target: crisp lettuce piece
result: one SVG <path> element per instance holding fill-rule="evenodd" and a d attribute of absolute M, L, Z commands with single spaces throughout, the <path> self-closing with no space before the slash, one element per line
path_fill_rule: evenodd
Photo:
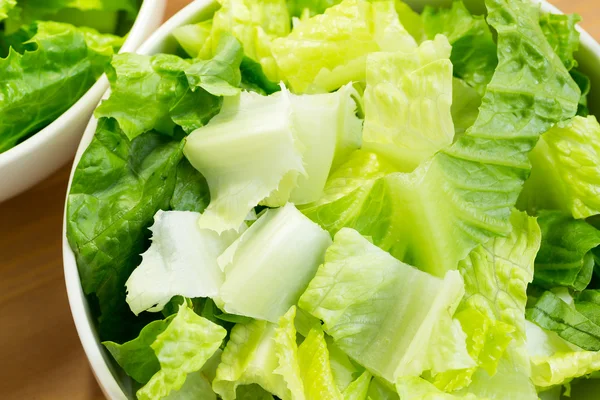
<path fill-rule="evenodd" d="M 491 80 L 498 63 L 497 47 L 484 16 L 473 16 L 464 5 L 462 1 L 454 1 L 450 9 L 426 7 L 422 15 L 425 32 L 428 38 L 432 39 L 439 34 L 446 35 L 452 46 L 451 60 L 454 68 L 455 76 L 462 79 L 483 95 L 487 85 Z"/>
<path fill-rule="evenodd" d="M 369 54 L 367 58 L 366 71 L 366 89 L 364 94 L 365 116 L 363 137 L 365 148 L 385 154 L 391 159 L 404 171 L 411 172 L 423 161 L 428 159 L 439 150 L 451 144 L 454 136 L 454 129 L 451 112 L 452 92 L 452 64 L 449 59 L 451 47 L 445 36 L 439 35 L 432 41 L 425 41 L 418 48 L 391 53 L 381 52 Z"/>
<path fill-rule="evenodd" d="M 415 40 L 419 43 L 426 39 L 426 36 L 424 28 L 424 23 L 421 15 L 416 12 L 408 5 L 404 2 L 400 0 L 394 0 L 394 4 L 401 23 L 404 28 L 412 35 Z"/>
<path fill-rule="evenodd" d="M 219 42 L 214 57 L 208 60 L 196 60 L 185 72 L 190 87 L 193 91 L 201 88 L 213 95 L 218 96 L 233 96 L 239 94 L 241 90 L 239 86 L 241 82 L 241 76 L 240 67 L 244 54 L 242 47 L 239 41 L 230 35 L 222 34 Z"/>
<path fill-rule="evenodd" d="M 451 108 L 452 120 L 454 124 L 455 134 L 459 136 L 466 132 L 476 121 L 479 113 L 479 107 L 481 106 L 482 98 L 477 91 L 462 80 L 457 78 L 453 78 L 452 85 L 452 103 Z"/>
<path fill-rule="evenodd" d="M 90 29 L 82 30 L 68 24 L 53 22 L 38 22 L 35 26 L 27 29 L 33 30 L 33 36 L 27 36 L 27 40 L 18 53 L 14 48 L 10 49 L 6 58 L 0 58 L 0 153 L 9 149 L 55 120 L 72 105 L 93 85 L 109 63 L 114 49 L 110 44 L 120 44 L 122 40 L 110 35 L 102 35 Z"/>
<path fill-rule="evenodd" d="M 343 399 L 334 382 L 326 343 L 322 330 L 317 327 L 312 328 L 305 340 L 298 346 L 296 340 L 296 331 L 294 325 L 296 309 L 292 307 L 276 324 L 255 320 L 247 324 L 239 324 L 234 327 L 229 341 L 224 351 L 212 388 L 225 400 L 236 399 L 236 391 L 243 385 L 257 384 L 269 392 L 284 400 L 300 400 Z"/>
<path fill-rule="evenodd" d="M 321 197 L 330 169 L 361 144 L 361 124 L 355 113 L 354 91 L 351 86 L 347 86 L 334 93 L 327 94 L 295 96 L 284 90 L 269 96 L 261 96 L 255 93 L 243 92 L 240 97 L 227 99 L 221 112 L 206 126 L 192 133 L 188 138 L 184 152 L 194 167 L 206 177 L 211 193 L 211 203 L 200 220 L 200 226 L 218 231 L 237 228 L 251 209 L 259 203 L 272 207 L 283 206 L 287 201 L 302 204 L 316 200 Z"/>
<path fill-rule="evenodd" d="M 581 95 L 578 107 L 577 115 L 579 116 L 586 117 L 590 114 L 588 106 L 588 96 L 591 89 L 591 82 L 589 77 L 577 69 L 571 69 L 570 74 L 573 79 L 579 87 L 581 91 Z"/>
<path fill-rule="evenodd" d="M 312 16 L 324 13 L 326 9 L 340 3 L 342 0 L 287 0 L 287 5 L 291 16 L 300 18 L 307 12 L 304 10 L 308 10 L 309 15 Z"/>
<path fill-rule="evenodd" d="M 204 400 L 217 400 L 217 396 L 212 389 L 211 384 L 208 380 L 202 373 L 196 372 L 188 375 L 182 387 L 178 390 L 173 390 L 166 396 L 161 399 L 167 400 L 186 400 L 192 398 L 196 398 Z"/>
<path fill-rule="evenodd" d="M 540 16 L 539 23 L 548 41 L 567 69 L 570 70 L 578 65 L 574 57 L 574 53 L 578 51 L 579 47 L 579 39 L 580 35 L 575 26 L 581 21 L 581 17 L 576 14 L 564 15 L 566 14 L 555 14 L 545 13 Z"/>
<path fill-rule="evenodd" d="M 76 258 L 83 289 L 86 294 L 95 294 L 100 306 L 99 331 L 101 340 L 126 341 L 132 339 L 148 321 L 143 319 L 135 319 L 125 301 L 125 283 L 135 267 L 139 264 L 139 256 L 146 248 L 146 228 L 152 224 L 152 220 L 158 209 L 168 209 L 175 185 L 177 167 L 183 156 L 183 144 L 153 132 L 143 134 L 130 142 L 114 119 L 103 119 L 99 121 L 94 138 L 83 154 L 75 171 L 67 203 L 67 238 Z"/>
<path fill-rule="evenodd" d="M 271 43 L 273 39 L 287 35 L 291 29 L 290 18 L 285 0 L 219 0 L 221 8 L 215 12 L 212 21 L 211 33 L 199 54 L 203 58 L 208 58 L 216 53 L 219 40 L 223 33 L 227 33 L 232 35 L 240 41 L 247 56 L 261 65 L 264 72 L 270 80 L 279 81 L 279 73 L 277 64 L 271 52 Z"/>
<path fill-rule="evenodd" d="M 204 44 L 210 36 L 212 28 L 212 19 L 198 23 L 185 25 L 175 28 L 172 33 L 173 36 L 177 41 L 181 47 L 190 57 L 194 58 L 198 56 Z"/>
<path fill-rule="evenodd" d="M 245 91 L 238 97 L 226 98 L 221 111 L 208 125 L 192 133 L 187 139 L 184 152 L 188 160 L 206 179 L 210 188 L 211 202 L 200 219 L 200 226 L 220 232 L 238 228 L 250 210 L 278 188 L 288 173 L 306 174 L 302 159 L 302 145 L 296 134 L 292 117 L 293 110 L 290 95 L 286 90 L 267 97 Z M 283 205 L 288 200 L 284 198 L 281 203 L 271 205 Z M 289 192 L 294 186 L 288 185 Z"/>
<path fill-rule="evenodd" d="M 296 93 L 311 92 L 326 92 L 334 90 L 352 81 L 365 81 L 365 64 L 367 54 L 378 51 L 392 51 L 415 48 L 416 44 L 414 40 L 400 23 L 392 1 L 379 1 L 372 4 L 362 0 L 347 0 L 327 9 L 324 14 L 317 15 L 299 24 L 288 36 L 274 40 L 272 46 L 273 54 L 281 71 L 282 76 Z"/>
<path fill-rule="evenodd" d="M 542 230 L 542 244 L 536 258 L 534 284 L 550 289 L 556 286 L 567 287 L 577 291 L 582 291 L 588 286 L 592 278 L 594 266 L 594 258 L 591 250 L 600 245 L 600 231 L 584 221 L 573 219 L 570 215 L 560 212 L 546 211 L 540 213 L 538 221 Z"/>
<path fill-rule="evenodd" d="M 211 61 L 202 60 L 188 61 L 173 55 L 161 54 L 150 56 L 128 53 L 116 55 L 107 74 L 111 83 L 111 96 L 102 102 L 95 112 L 96 117 L 110 117 L 115 118 L 126 135 L 131 139 L 149 130 L 154 129 L 166 135 L 173 135 L 176 124 L 181 126 L 188 133 L 204 125 L 218 112 L 221 105 L 221 98 L 211 95 L 208 90 L 219 94 L 230 94 L 239 91 L 232 87 L 240 83 L 239 72 L 235 74 L 235 68 L 239 68 L 241 50 L 236 43 L 225 38 L 220 52 Z M 190 77 L 185 75 L 190 70 Z"/>
<path fill-rule="evenodd" d="M 343 396 L 344 400 L 366 400 L 367 398 L 368 392 L 372 378 L 372 376 L 369 372 L 365 370 L 362 374 L 347 387 L 343 392 Z"/>
<path fill-rule="evenodd" d="M 519 200 L 519 207 L 535 214 L 540 209 L 557 209 L 569 212 L 576 218 L 585 218 L 600 213 L 600 125 L 594 116 L 583 117 L 577 116 L 570 121 L 557 125 L 544 134 L 530 154 L 530 159 L 533 166 L 531 176 L 527 181 Z"/>
<path fill-rule="evenodd" d="M 477 362 L 477 366 L 463 371 L 452 371 L 436 376 L 434 382 L 442 390 L 454 390 L 467 386 L 471 381 L 478 368 L 483 369 L 490 376 L 494 376 L 506 350 L 512 342 L 522 345 L 525 341 L 525 322 L 524 313 L 527 300 L 526 286 L 533 280 L 533 263 L 540 246 L 541 234 L 535 218 L 529 217 L 524 213 L 514 212 L 511 217 L 512 231 L 508 237 L 495 238 L 473 250 L 468 257 L 458 264 L 465 283 L 465 295 L 455 316 L 460 322 L 467 335 L 467 348 L 472 358 Z"/>
<path fill-rule="evenodd" d="M 368 391 L 367 395 L 367 399 L 372 400 L 400 400 L 398 395 L 395 387 L 391 384 L 380 378 L 374 377 L 371 381 Z"/>
<path fill-rule="evenodd" d="M 580 95 L 579 89 L 548 44 L 537 22 L 537 9 L 523 1 L 489 1 L 488 19 L 498 32 L 499 64 L 495 74 L 486 91 L 477 121 L 450 147 L 437 153 L 430 162 L 423 163 L 414 172 L 391 174 L 367 183 L 364 177 L 356 177 L 361 168 L 349 165 L 366 160 L 351 159 L 346 167 L 345 186 L 338 190 L 338 195 L 330 195 L 305 209 L 308 216 L 333 234 L 344 226 L 358 229 L 363 235 L 372 237 L 374 243 L 401 260 L 440 277 L 457 266 L 476 246 L 494 237 L 507 235 L 511 232 L 510 214 L 531 167 L 527 156 L 541 133 L 546 131 L 556 122 L 570 118 L 575 114 Z M 535 57 L 544 53 L 544 62 L 534 71 L 526 64 L 513 63 L 514 57 Z M 349 183 L 356 179 L 363 185 L 359 190 L 350 191 L 359 184 Z"/>
<path fill-rule="evenodd" d="M 551 291 L 546 291 L 526 312 L 527 319 L 545 329 L 556 333 L 563 339 L 585 350 L 592 351 L 600 351 L 600 326 L 596 324 L 581 313 L 577 311 L 575 307 L 566 303 L 559 297 Z"/>
<path fill-rule="evenodd" d="M 177 167 L 175 188 L 170 201 L 170 209 L 178 211 L 191 211 L 200 213 L 204 211 L 210 202 L 210 194 L 206 180 L 186 159 L 183 159 Z"/>
<path fill-rule="evenodd" d="M 184 302 L 165 330 L 156 336 L 156 340 L 150 346 L 155 353 L 161 368 L 136 394 L 139 400 L 163 398 L 173 391 L 181 390 L 188 375 L 200 370 L 219 348 L 227 333 L 225 329 L 199 316 Z M 204 391 L 205 385 L 189 385 Z M 190 387 L 184 389 L 189 392 Z"/>
<path fill-rule="evenodd" d="M 218 234 L 211 230 L 199 228 L 197 221 L 201 214 L 189 211 L 165 211 L 160 210 L 155 216 L 153 226 L 149 228 L 152 232 L 152 243 L 149 249 L 141 255 L 143 261 L 133 272 L 126 282 L 127 292 L 127 301 L 133 313 L 137 315 L 143 311 L 160 312 L 168 301 L 176 295 L 192 298 L 205 297 L 216 297 L 224 280 L 224 274 L 217 264 L 217 259 L 238 236 L 237 231 L 229 231 Z"/>
<path fill-rule="evenodd" d="M 218 301 L 226 312 L 269 321 L 276 322 L 291 306 L 295 304 L 322 262 L 326 249 L 332 243 L 329 234 L 302 214 L 291 203 L 281 208 L 268 210 L 236 241 L 219 257 L 218 263 L 225 274 L 225 280 L 220 290 Z"/>
<path fill-rule="evenodd" d="M 260 94 L 269 95 L 281 90 L 280 86 L 267 78 L 260 64 L 244 55 L 240 68 L 242 78 L 241 87 L 245 90 L 250 91 L 254 91 Z"/>
<path fill-rule="evenodd" d="M 333 245 L 326 252 L 325 261 L 298 302 L 299 306 L 324 321 L 324 329 L 334 340 L 336 344 L 352 358 L 375 374 L 394 383 L 399 376 L 418 376 L 429 369 L 435 374 L 445 370 L 470 367 L 474 364 L 466 352 L 464 335 L 448 328 L 453 324 L 451 317 L 464 292 L 462 280 L 458 271 L 449 272 L 445 279 L 437 278 L 400 262 L 375 246 L 354 230 L 345 228 L 336 233 Z"/>

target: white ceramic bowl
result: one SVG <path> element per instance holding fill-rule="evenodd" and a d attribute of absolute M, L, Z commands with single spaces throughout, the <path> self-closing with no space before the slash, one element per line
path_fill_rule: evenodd
<path fill-rule="evenodd" d="M 98 102 L 109 86 L 107 78 L 104 74 L 79 100 L 58 118 L 30 138 L 24 141 L 13 148 L 0 154 L 0 202 L 12 197 L 29 188 L 48 176 L 72 158 L 83 131 L 89 121 L 90 117 Z M 142 5 L 126 40 L 121 49 L 122 52 L 134 51 L 153 33 L 162 22 L 166 5 L 166 0 L 145 0 Z"/>
<path fill-rule="evenodd" d="M 119 400 L 133 398 L 130 379 L 116 366 L 111 357 L 100 343 L 81 284 L 75 258 L 66 238 L 66 208 L 63 224 L 63 256 L 65 279 L 71 310 L 80 339 L 93 371 L 103 391 L 109 399 Z M 196 0 L 173 17 L 158 30 L 138 49 L 138 53 L 147 55 L 163 52 L 172 52 L 176 46 L 175 40 L 170 35 L 173 30 L 179 26 L 204 20 L 214 12 L 216 5 L 212 0 Z M 581 48 L 578 54 L 581 69 L 592 78 L 592 94 L 590 106 L 596 115 L 600 115 L 600 101 L 595 101 L 600 95 L 600 68 L 593 67 L 600 65 L 600 46 L 587 32 L 581 31 Z M 83 152 L 92 140 L 98 121 L 92 117 L 85 131 L 76 154 L 69 184 L 69 191 L 75 168 Z M 421 11 L 425 4 L 449 6 L 453 0 L 404 0 L 417 11 Z M 542 0 L 532 0 L 532 2 L 539 3 L 545 12 L 559 13 L 559 10 Z M 483 0 L 465 0 L 464 2 L 483 13 Z M 588 400 L 596 399 L 597 388 L 591 388 L 588 396 L 573 397 L 574 400 Z"/>

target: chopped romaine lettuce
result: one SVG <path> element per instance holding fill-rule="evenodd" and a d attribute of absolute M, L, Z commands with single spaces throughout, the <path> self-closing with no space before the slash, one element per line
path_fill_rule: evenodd
<path fill-rule="evenodd" d="M 540 16 L 539 23 L 548 41 L 557 55 L 558 55 L 567 69 L 570 70 L 578 65 L 577 61 L 574 58 L 574 54 L 579 48 L 579 32 L 576 28 L 577 23 L 582 19 L 578 14 L 569 14 L 571 15 L 545 13 Z"/>
<path fill-rule="evenodd" d="M 594 116 L 583 117 L 577 116 L 571 120 L 557 125 L 544 134 L 530 154 L 530 158 L 532 165 L 532 172 L 519 198 L 519 207 L 534 213 L 541 209 L 557 209 L 569 212 L 576 218 L 585 218 L 600 213 L 600 125 Z"/>
<path fill-rule="evenodd" d="M 198 23 L 180 26 L 173 30 L 172 34 L 179 44 L 188 55 L 193 58 L 198 56 L 204 44 L 209 37 L 212 29 L 212 19 Z"/>
<path fill-rule="evenodd" d="M 293 29 L 290 35 L 273 41 L 272 50 L 284 80 L 288 82 L 293 91 L 297 93 L 310 92 L 325 92 L 334 90 L 352 81 L 365 81 L 365 66 L 367 54 L 378 51 L 392 51 L 415 48 L 416 44 L 414 40 L 400 23 L 392 1 L 378 1 L 371 4 L 363 0 L 345 0 L 339 4 L 327 9 L 324 14 L 314 16 Z"/>
<path fill-rule="evenodd" d="M 225 279 L 220 291 L 218 299 L 226 312 L 274 322 L 278 320 L 296 302 L 323 261 L 325 250 L 332 242 L 328 233 L 301 213 L 291 204 L 275 210 L 269 210 L 263 215 L 228 248 L 218 259 L 219 267 L 225 272 Z"/>
<path fill-rule="evenodd" d="M 0 22 L 8 17 L 8 13 L 15 8 L 16 4 L 16 0 L 0 0 Z"/>
<path fill-rule="evenodd" d="M 434 374 L 449 369 L 467 368 L 474 364 L 466 351 L 464 334 L 452 328 L 452 315 L 464 292 L 462 280 L 456 271 L 449 272 L 444 279 L 437 278 L 400 262 L 375 246 L 354 230 L 345 228 L 336 233 L 333 245 L 326 252 L 325 261 L 299 301 L 299 306 L 324 321 L 324 329 L 348 355 L 375 374 L 393 382 L 400 376 L 418 376 L 425 371 L 431 370 Z"/>
<path fill-rule="evenodd" d="M 127 301 L 133 313 L 137 315 L 143 311 L 160 312 L 166 303 L 175 295 L 191 298 L 200 297 L 216 297 L 224 280 L 223 272 L 217 264 L 217 258 L 239 236 L 235 230 L 224 232 L 220 234 L 208 229 L 199 229 L 197 221 L 201 214 L 189 211 L 158 211 L 154 218 L 154 225 L 149 228 L 152 232 L 152 243 L 149 249 L 141 255 L 143 261 L 133 272 L 126 282 L 127 292 Z"/>
<path fill-rule="evenodd" d="M 432 41 L 425 41 L 417 48 L 392 53 L 380 52 L 368 55 L 366 70 L 366 89 L 364 94 L 365 116 L 363 137 L 364 141 L 364 148 L 387 155 L 401 171 L 410 172 L 438 151 L 451 144 L 454 136 L 454 129 L 451 112 L 452 92 L 452 64 L 449 59 L 451 47 L 445 36 L 439 35 Z"/>

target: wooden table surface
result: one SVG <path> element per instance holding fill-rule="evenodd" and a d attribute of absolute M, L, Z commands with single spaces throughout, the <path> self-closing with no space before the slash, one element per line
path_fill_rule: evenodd
<path fill-rule="evenodd" d="M 0 400 L 100 400 L 103 396 L 91 372 L 73 324 L 65 290 L 62 268 L 61 241 L 62 214 L 67 183 L 70 167 L 70 163 L 42 183 L 18 197 L 0 204 L 0 315 L 2 319 L 0 326 Z M 554 4 L 566 12 L 576 12 L 584 17 L 583 26 L 595 37 L 600 39 L 600 25 L 595 23 L 600 16 L 600 8 L 594 6 L 597 0 L 552 0 Z M 191 0 L 169 0 L 167 16 L 171 15 Z"/>

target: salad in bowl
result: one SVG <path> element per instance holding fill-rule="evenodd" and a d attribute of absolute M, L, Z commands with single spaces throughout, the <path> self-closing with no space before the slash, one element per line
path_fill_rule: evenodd
<path fill-rule="evenodd" d="M 487 0 L 474 4 L 427 5 L 418 13 L 401 1 L 222 0 L 210 18 L 172 29 L 176 51 L 115 55 L 108 71 L 112 91 L 95 111 L 95 134 L 83 148 L 73 173 L 66 206 L 66 234 L 97 335 L 107 355 L 129 383 L 127 396 L 142 399 L 519 399 L 558 399 L 588 383 L 600 371 L 600 222 L 600 127 L 588 102 L 591 80 L 576 58 L 580 43 L 577 15 L 550 14 L 526 0 Z"/>

